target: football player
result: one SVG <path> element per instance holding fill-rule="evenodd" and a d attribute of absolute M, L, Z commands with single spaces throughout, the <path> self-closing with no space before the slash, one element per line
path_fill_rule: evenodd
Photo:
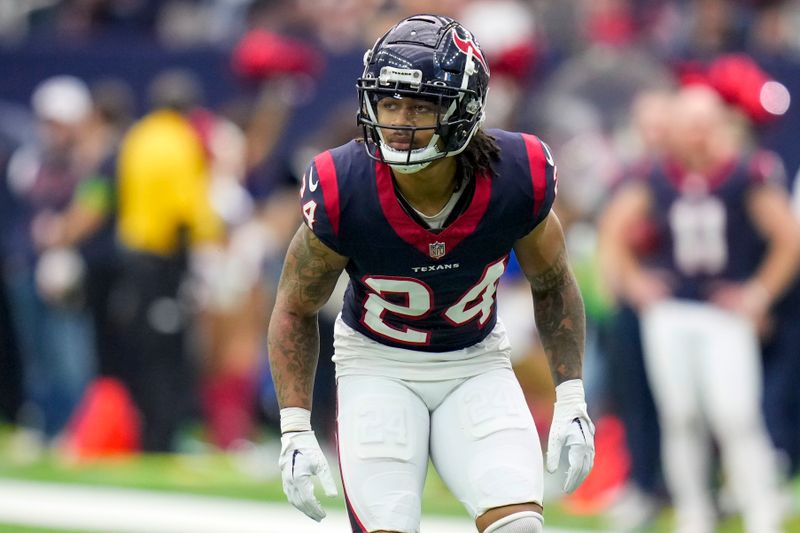
<path fill-rule="evenodd" d="M 779 180 L 783 168 L 775 155 L 746 146 L 721 97 L 712 88 L 698 85 L 682 88 L 671 103 L 667 155 L 640 179 L 622 188 L 606 209 L 600 232 L 605 256 L 611 261 L 620 293 L 637 306 L 641 321 L 646 369 L 660 419 L 664 476 L 676 510 L 676 531 L 683 533 L 713 533 L 716 519 L 710 484 L 710 446 L 706 434 L 711 432 L 717 440 L 727 481 L 742 512 L 747 533 L 773 533 L 782 532 L 775 455 L 768 438 L 760 408 L 762 371 L 757 332 L 767 318 L 772 303 L 779 299 L 796 275 L 800 253 L 800 231 L 790 212 L 788 197 Z M 653 252 L 637 256 L 630 234 L 648 221 L 653 229 Z"/>
<path fill-rule="evenodd" d="M 556 192 L 556 167 L 548 147 L 534 135 L 481 129 L 490 74 L 486 59 L 471 32 L 448 17 L 421 15 L 404 19 L 382 36 L 364 56 L 364 72 L 357 84 L 364 138 L 317 155 L 304 174 L 300 194 L 304 221 L 289 247 L 269 328 L 270 363 L 281 410 L 283 488 L 290 502 L 316 521 L 326 516 L 314 493 L 312 478 L 318 476 L 327 495 L 337 490 L 310 424 L 311 394 L 318 354 L 317 314 L 344 269 L 350 278 L 335 332 L 339 461 L 346 501 L 354 532 L 419 532 L 422 494 L 429 459 L 483 533 L 533 533 L 542 531 L 543 457 L 534 422 L 510 366 L 507 334 L 497 318 L 496 288 L 513 249 L 531 286 L 537 325 L 552 369 L 557 399 L 548 443 L 547 470 L 555 472 L 565 449 L 569 466 L 563 488 L 571 493 L 587 476 L 594 462 L 593 426 L 587 412 L 582 381 L 584 305 L 568 264 L 561 224 L 551 208 Z"/>

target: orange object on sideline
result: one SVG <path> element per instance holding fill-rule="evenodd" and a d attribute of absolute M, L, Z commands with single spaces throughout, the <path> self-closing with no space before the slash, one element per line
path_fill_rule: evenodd
<path fill-rule="evenodd" d="M 596 453 L 594 465 L 590 474 L 574 493 L 566 497 L 562 501 L 564 508 L 570 512 L 581 515 L 596 514 L 605 510 L 614 496 L 627 479 L 630 467 L 630 463 L 625 441 L 625 433 L 623 425 L 619 419 L 613 416 L 605 416 L 597 420 L 595 438 Z"/>
<path fill-rule="evenodd" d="M 88 388 L 67 429 L 65 443 L 67 451 L 72 458 L 80 460 L 131 454 L 140 451 L 140 421 L 138 412 L 126 387 L 117 378 L 103 377 L 95 380 Z"/>

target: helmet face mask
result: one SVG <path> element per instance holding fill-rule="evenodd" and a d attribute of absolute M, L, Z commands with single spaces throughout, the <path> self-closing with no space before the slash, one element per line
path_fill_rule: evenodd
<path fill-rule="evenodd" d="M 446 17 L 419 15 L 403 20 L 390 30 L 364 56 L 364 73 L 358 81 L 359 106 L 358 123 L 363 127 L 366 151 L 374 159 L 386 162 L 399 172 L 409 173 L 418 171 L 438 159 L 455 155 L 463 151 L 482 122 L 489 77 L 489 71 L 482 54 L 472 35 L 457 22 Z M 381 124 L 378 119 L 377 103 L 386 97 L 397 98 L 411 98 L 434 103 L 437 110 L 435 124 L 418 126 L 414 125 Z M 407 150 L 395 150 L 386 141 L 386 133 L 392 130 L 411 131 L 411 148 Z M 434 131 L 430 141 L 424 148 L 413 148 L 418 132 Z"/>

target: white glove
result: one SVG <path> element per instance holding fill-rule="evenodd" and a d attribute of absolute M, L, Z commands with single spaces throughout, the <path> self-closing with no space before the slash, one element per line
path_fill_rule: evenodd
<path fill-rule="evenodd" d="M 312 476 L 317 476 L 326 496 L 332 497 L 337 495 L 337 488 L 332 476 L 326 459 L 320 447 L 313 431 L 309 430 L 303 431 L 292 431 L 283 434 L 281 438 L 282 446 L 279 463 L 281 469 L 283 490 L 291 504 L 311 518 L 320 522 L 326 515 L 319 501 L 314 494 L 314 487 Z M 282 418 L 285 413 L 282 409 Z"/>
<path fill-rule="evenodd" d="M 547 471 L 554 474 L 558 468 L 563 447 L 567 446 L 569 466 L 563 490 L 568 493 L 572 493 L 585 479 L 592 469 L 595 453 L 594 438 L 595 428 L 588 416 L 582 380 L 576 379 L 564 382 L 556 387 L 556 401 L 549 435 L 547 457 Z"/>

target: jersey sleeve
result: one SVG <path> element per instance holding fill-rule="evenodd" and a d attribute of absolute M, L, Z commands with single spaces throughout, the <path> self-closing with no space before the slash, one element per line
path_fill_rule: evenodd
<path fill-rule="evenodd" d="M 316 156 L 307 168 L 301 180 L 300 194 L 302 215 L 304 224 L 327 246 L 336 252 L 344 255 L 342 243 L 340 237 L 340 214 L 339 185 L 333 157 L 329 150 Z"/>
<path fill-rule="evenodd" d="M 550 148 L 536 136 L 522 133 L 527 159 L 527 177 L 530 181 L 530 187 L 532 199 L 530 222 L 526 228 L 526 234 L 534 229 L 550 212 L 556 197 L 558 184 L 557 168 Z"/>

